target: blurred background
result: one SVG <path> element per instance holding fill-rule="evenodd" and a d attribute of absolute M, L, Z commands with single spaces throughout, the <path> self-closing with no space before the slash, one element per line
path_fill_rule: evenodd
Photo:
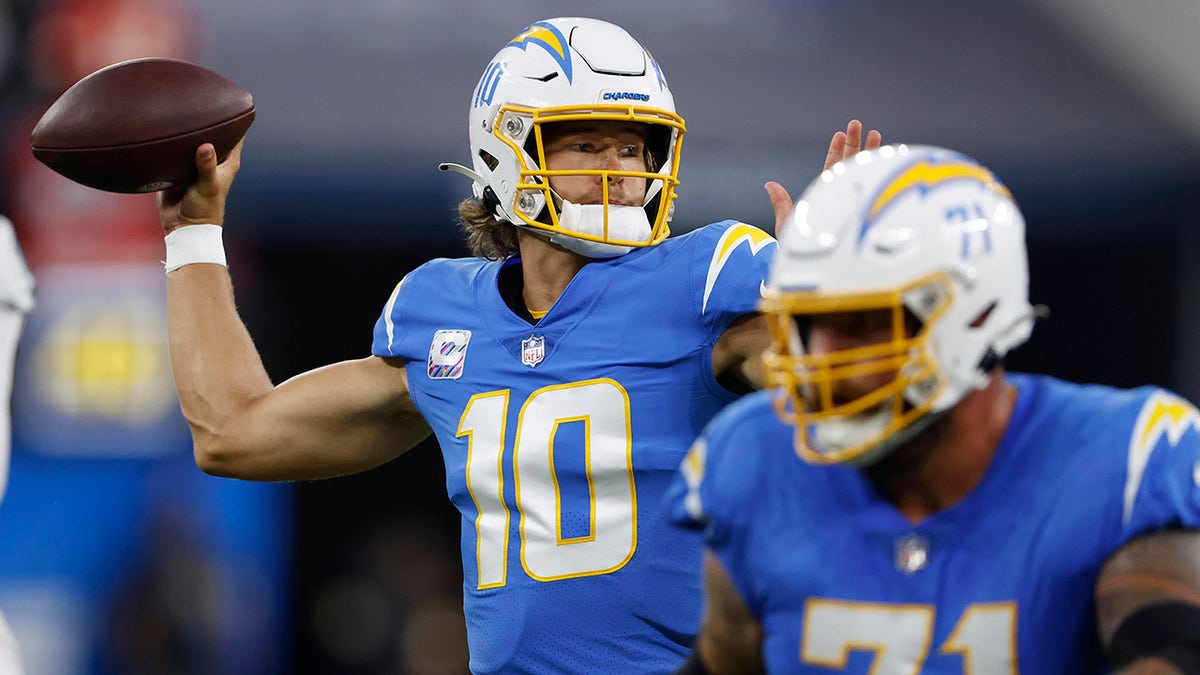
<path fill-rule="evenodd" d="M 241 311 L 276 382 L 318 365 L 368 354 L 373 324 L 398 279 L 428 258 L 466 254 L 453 222 L 453 205 L 470 191 L 466 180 L 437 172 L 437 161 L 467 161 L 467 102 L 481 71 L 501 45 L 535 19 L 576 13 L 625 25 L 661 62 L 687 125 L 676 232 L 730 216 L 771 229 L 773 221 L 762 183 L 777 178 L 797 195 L 820 168 L 828 138 L 854 116 L 884 131 L 885 140 L 951 146 L 975 157 L 1006 180 L 1027 215 L 1033 299 L 1052 310 L 1009 366 L 1124 386 L 1158 383 L 1200 400 L 1199 338 L 1200 182 L 1200 5 L 1191 0 L 1126 3 L 1115 0 L 980 1 L 752 0 L 441 2 L 406 0 L 0 0 L 0 211 L 12 217 L 38 282 L 38 304 L 22 343 L 14 402 L 14 453 L 9 491 L 0 509 L 0 604 L 12 622 L 31 673 L 464 673 L 457 515 L 445 500 L 442 458 L 431 442 L 363 475 L 305 484 L 253 484 L 206 477 L 193 467 L 167 364 L 160 235 L 152 197 L 107 194 L 72 184 L 34 161 L 27 146 L 31 126 L 57 95 L 90 71 L 131 57 L 176 56 L 213 68 L 253 92 L 258 113 L 229 206 L 226 240 Z"/>

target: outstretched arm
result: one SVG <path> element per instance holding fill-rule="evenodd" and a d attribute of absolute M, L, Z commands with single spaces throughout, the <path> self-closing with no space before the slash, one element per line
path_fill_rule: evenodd
<path fill-rule="evenodd" d="M 1105 563 L 1096 586 L 1097 619 L 1102 645 L 1121 675 L 1181 674 L 1200 672 L 1200 530 L 1170 530 L 1141 536 L 1125 544 Z"/>
<path fill-rule="evenodd" d="M 693 673 L 716 673 L 734 675 L 745 675 L 765 672 L 762 656 L 763 632 L 759 623 L 752 614 L 721 563 L 711 551 L 706 551 L 704 562 L 706 589 L 706 607 L 694 654 L 680 674 Z"/>
<path fill-rule="evenodd" d="M 362 471 L 392 459 L 431 433 L 411 401 L 402 362 L 374 357 L 328 365 L 273 386 L 249 334 L 236 311 L 231 279 L 225 266 L 198 262 L 167 273 L 168 313 L 171 363 L 182 410 L 191 428 L 197 465 L 210 474 L 254 480 L 299 480 L 334 476 Z M 196 159 L 200 177 L 191 185 L 160 193 L 159 211 L 165 233 L 200 224 L 222 225 L 226 198 L 240 164 L 241 144 L 219 166 L 210 143 L 198 147 Z"/>

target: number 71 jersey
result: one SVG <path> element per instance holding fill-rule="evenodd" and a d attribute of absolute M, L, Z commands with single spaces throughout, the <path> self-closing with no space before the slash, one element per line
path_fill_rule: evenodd
<path fill-rule="evenodd" d="M 501 297 L 497 282 L 508 261 L 434 260 L 413 271 L 397 287 L 376 327 L 373 355 L 404 359 L 413 401 L 436 434 L 443 453 L 449 497 L 461 514 L 465 605 L 472 672 L 667 672 L 677 667 L 690 648 L 702 611 L 701 536 L 669 526 L 660 501 L 689 445 L 712 416 L 736 396 L 719 385 L 712 372 L 712 350 L 717 339 L 736 318 L 754 312 L 775 242 L 765 232 L 743 224 L 725 221 L 610 260 L 590 262 L 580 270 L 545 317 L 534 326 L 513 312 Z"/>
<path fill-rule="evenodd" d="M 860 470 L 845 465 L 819 466 L 804 463 L 793 449 L 793 429 L 776 418 L 767 391 L 750 395 L 724 410 L 696 443 L 667 499 L 679 524 L 703 527 L 709 545 L 765 631 L 763 652 L 768 672 L 782 673 L 1063 675 L 1106 672 L 1097 635 L 1093 591 L 1101 564 L 1119 547 L 1142 532 L 1200 525 L 1200 413 L 1181 397 L 1150 387 L 1128 390 L 1070 384 L 1045 376 L 1007 374 L 1017 398 L 1007 430 L 982 479 L 963 500 L 914 524 L 901 514 Z"/>

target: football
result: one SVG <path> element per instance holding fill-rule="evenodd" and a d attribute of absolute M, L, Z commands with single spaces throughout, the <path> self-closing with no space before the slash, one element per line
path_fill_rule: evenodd
<path fill-rule="evenodd" d="M 243 88 L 215 72 L 185 61 L 163 58 L 145 58 L 121 62 L 96 71 L 67 89 L 45 112 L 31 133 L 32 154 L 49 168 L 78 183 L 105 191 L 125 193 L 148 193 L 188 183 L 196 178 L 194 158 L 196 147 L 210 141 L 222 162 L 250 127 L 256 112 L 251 94 Z"/>

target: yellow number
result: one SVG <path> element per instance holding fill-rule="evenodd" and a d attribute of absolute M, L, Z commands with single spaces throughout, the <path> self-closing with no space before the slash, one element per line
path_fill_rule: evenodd
<path fill-rule="evenodd" d="M 921 671 L 930 650 L 935 619 L 934 605 L 873 603 L 811 598 L 805 607 L 800 659 L 804 663 L 831 668 L 845 668 L 851 651 L 868 651 L 874 654 L 869 674 L 898 673 L 913 675 Z M 1016 640 L 1016 602 L 969 604 L 938 653 L 961 655 L 966 675 L 1001 673 L 1018 674 Z"/>

